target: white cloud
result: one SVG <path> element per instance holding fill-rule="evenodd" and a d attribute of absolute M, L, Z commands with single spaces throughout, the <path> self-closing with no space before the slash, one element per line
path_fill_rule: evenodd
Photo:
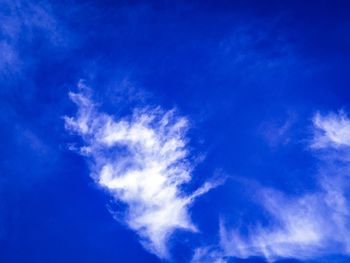
<path fill-rule="evenodd" d="M 344 112 L 340 110 L 339 114 L 331 113 L 323 117 L 320 113 L 315 114 L 313 121 L 315 129 L 315 135 L 313 143 L 313 148 L 317 148 L 338 147 L 343 146 L 350 147 L 350 121 Z"/>
<path fill-rule="evenodd" d="M 328 189 L 323 189 L 318 192 L 295 198 L 286 196 L 277 191 L 264 189 L 261 201 L 263 206 L 269 214 L 269 226 L 257 226 L 250 229 L 250 234 L 247 236 L 242 235 L 238 229 L 228 230 L 222 223 L 220 231 L 221 244 L 225 255 L 246 258 L 252 256 L 264 256 L 268 261 L 273 261 L 279 258 L 293 258 L 304 259 L 315 258 L 328 253 L 345 253 L 349 252 L 350 244 L 349 234 L 350 230 L 346 225 L 348 212 L 348 208 L 344 206 L 345 193 L 336 185 Z"/>
<path fill-rule="evenodd" d="M 327 254 L 335 253 L 350 254 L 350 207 L 348 193 L 350 184 L 349 180 L 350 170 L 350 165 L 349 161 L 344 162 L 343 154 L 349 150 L 350 144 L 350 121 L 343 111 L 338 114 L 330 114 L 323 116 L 318 113 L 313 118 L 314 136 L 310 149 L 326 151 L 332 158 L 321 159 L 320 173 L 316 178 L 319 189 L 300 196 L 289 196 L 279 191 L 262 187 L 255 193 L 258 197 L 260 204 L 268 214 L 268 225 L 256 225 L 250 228 L 247 234 L 243 234 L 240 228 L 228 227 L 221 221 L 220 227 L 220 248 L 209 252 L 209 256 L 214 256 L 218 260 L 222 260 L 226 257 L 232 257 L 247 258 L 253 256 L 263 256 L 270 262 L 280 258 L 312 259 Z M 203 248 L 194 255 L 198 257 L 198 253 L 204 258 Z"/>
<path fill-rule="evenodd" d="M 224 257 L 222 252 L 215 247 L 201 247 L 203 248 L 199 248 L 195 249 L 193 257 L 191 261 L 191 263 L 224 263 L 226 262 L 225 257 Z"/>
<path fill-rule="evenodd" d="M 70 93 L 70 97 L 78 106 L 77 117 L 65 117 L 66 128 L 78 134 L 83 138 L 85 145 L 79 148 L 80 153 L 91 158 L 91 169 L 93 177 L 99 185 L 106 189 L 117 200 L 124 202 L 128 207 L 124 220 L 129 227 L 138 233 L 144 246 L 150 251 L 163 258 L 168 257 L 166 242 L 173 231 L 177 229 L 197 231 L 189 216 L 188 207 L 196 197 L 208 191 L 213 185 L 208 183 L 190 195 L 186 195 L 181 189 L 181 185 L 188 183 L 191 179 L 192 166 L 187 159 L 188 153 L 185 134 L 188 127 L 188 119 L 178 116 L 174 110 L 166 112 L 159 108 L 153 109 L 143 109 L 135 110 L 133 116 L 128 118 L 116 119 L 110 115 L 98 112 L 89 95 L 89 89 L 83 83 L 79 83 L 80 93 Z"/>

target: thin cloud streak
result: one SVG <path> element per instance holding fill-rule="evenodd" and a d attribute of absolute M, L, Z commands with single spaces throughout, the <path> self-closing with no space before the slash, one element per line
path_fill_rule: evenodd
<path fill-rule="evenodd" d="M 205 258 L 214 258 L 218 260 L 223 260 L 228 257 L 248 258 L 254 256 L 260 256 L 265 258 L 270 262 L 283 258 L 311 259 L 334 253 L 350 254 L 350 223 L 349 219 L 350 211 L 349 198 L 347 194 L 350 184 L 349 180 L 350 168 L 349 158 L 350 150 L 350 120 L 342 110 L 339 114 L 331 113 L 325 116 L 317 112 L 313 119 L 313 138 L 309 146 L 316 154 L 322 149 L 320 172 L 317 177 L 317 182 L 319 189 L 300 196 L 289 196 L 277 190 L 262 187 L 258 190 L 259 202 L 268 215 L 268 226 L 257 225 L 249 229 L 248 234 L 242 234 L 241 230 L 234 227 L 228 227 L 222 219 L 220 226 L 220 249 L 201 248 L 197 249 L 193 262 L 207 262 Z M 204 251 L 209 251 L 207 255 Z"/>

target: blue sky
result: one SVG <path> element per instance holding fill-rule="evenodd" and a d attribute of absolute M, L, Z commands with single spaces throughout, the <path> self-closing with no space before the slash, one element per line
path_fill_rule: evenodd
<path fill-rule="evenodd" d="M 346 1 L 16 1 L 1 0 L 0 7 L 0 262 L 7 262 L 243 262 L 316 263 L 350 262 L 350 115 L 350 68 L 350 4 Z"/>

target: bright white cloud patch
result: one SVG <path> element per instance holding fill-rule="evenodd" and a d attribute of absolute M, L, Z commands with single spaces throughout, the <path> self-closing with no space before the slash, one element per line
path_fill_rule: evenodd
<path fill-rule="evenodd" d="M 339 114 L 332 113 L 325 116 L 320 115 L 322 114 L 317 113 L 314 118 L 315 135 L 314 142 L 312 146 L 316 148 L 339 147 L 343 146 L 350 147 L 350 121 L 346 115 L 342 110 Z"/>
<path fill-rule="evenodd" d="M 315 150 L 321 149 L 327 153 L 321 161 L 320 173 L 317 178 L 319 187 L 317 191 L 300 196 L 289 196 L 277 190 L 262 188 L 257 193 L 261 204 L 269 216 L 268 225 L 251 227 L 248 234 L 241 233 L 239 228 L 227 227 L 222 221 L 220 225 L 220 248 L 210 252 L 209 256 L 222 260 L 226 257 L 236 257 L 245 258 L 253 256 L 262 256 L 271 261 L 281 258 L 293 258 L 304 259 L 315 258 L 326 254 L 337 253 L 350 254 L 350 208 L 349 189 L 350 162 L 342 155 L 350 153 L 350 121 L 343 111 L 338 114 L 321 115 L 316 113 L 313 120 L 314 137 L 310 147 Z M 195 256 L 201 255 L 202 259 L 208 258 L 203 249 L 198 250 Z"/>
<path fill-rule="evenodd" d="M 90 98 L 88 88 L 80 84 L 80 93 L 70 93 L 70 97 L 78 106 L 77 117 L 65 117 L 66 128 L 78 134 L 83 138 L 85 145 L 79 149 L 82 154 L 91 158 L 92 162 L 91 168 L 93 177 L 99 185 L 108 190 L 115 199 L 123 202 L 128 205 L 125 221 L 129 227 L 138 233 L 144 246 L 152 252 L 161 257 L 167 257 L 168 252 L 166 246 L 167 239 L 174 230 L 180 228 L 195 231 L 195 227 L 192 223 L 188 211 L 188 207 L 195 197 L 209 190 L 213 185 L 206 184 L 191 195 L 184 195 L 179 186 L 190 181 L 192 166 L 186 159 L 188 154 L 185 135 L 188 125 L 187 119 L 176 115 L 175 111 L 165 112 L 159 108 L 151 110 L 147 109 L 136 110 L 130 118 L 117 119 L 107 114 L 98 112 Z"/>

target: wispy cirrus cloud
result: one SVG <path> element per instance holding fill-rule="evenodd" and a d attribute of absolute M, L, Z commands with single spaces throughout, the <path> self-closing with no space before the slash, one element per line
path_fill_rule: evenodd
<path fill-rule="evenodd" d="M 288 195 L 278 190 L 261 187 L 257 192 L 259 203 L 267 214 L 268 224 L 257 225 L 249 228 L 248 233 L 243 234 L 241 229 L 227 226 L 222 219 L 220 226 L 220 244 L 218 249 L 207 249 L 208 253 L 203 253 L 203 248 L 198 249 L 193 262 L 207 262 L 205 258 L 214 258 L 218 261 L 228 257 L 248 258 L 254 256 L 261 256 L 272 262 L 278 259 L 283 258 L 311 259 L 334 253 L 350 254 L 350 199 L 347 193 L 350 186 L 349 176 L 350 172 L 350 166 L 349 159 L 343 157 L 350 154 L 350 120 L 344 111 L 338 113 L 330 113 L 326 115 L 316 113 L 313 119 L 313 138 L 309 146 L 316 154 L 322 149 L 322 155 L 318 155 L 320 159 L 320 168 L 319 173 L 316 177 L 318 189 L 299 196 Z"/>
<path fill-rule="evenodd" d="M 0 19 L 1 20 L 0 29 L 1 36 L 0 41 L 0 78 L 5 77 L 21 76 L 28 68 L 32 67 L 38 59 L 36 55 L 29 49 L 38 42 L 40 42 L 40 48 L 45 48 L 52 49 L 56 48 L 62 50 L 68 47 L 72 40 L 72 35 L 62 22 L 57 17 L 54 12 L 54 8 L 46 1 L 37 2 L 39 3 L 17 0 L 13 1 L 5 0 L 1 2 Z"/>
<path fill-rule="evenodd" d="M 79 107 L 76 117 L 65 117 L 66 129 L 83 137 L 84 145 L 78 149 L 80 153 L 89 158 L 91 166 L 91 173 L 97 184 L 105 189 L 117 200 L 127 204 L 127 211 L 123 221 L 141 237 L 142 244 L 150 251 L 163 258 L 168 257 L 167 241 L 170 235 L 177 229 L 183 229 L 196 232 L 196 228 L 189 215 L 188 208 L 196 197 L 210 190 L 215 185 L 207 183 L 192 194 L 185 194 L 180 187 L 191 180 L 192 164 L 187 160 L 188 154 L 186 132 L 188 128 L 188 119 L 178 116 L 175 110 L 165 111 L 160 108 L 135 110 L 131 117 L 118 119 L 108 114 L 99 112 L 96 106 L 91 99 L 89 88 L 80 83 L 78 93 L 70 93 L 70 98 Z"/>
<path fill-rule="evenodd" d="M 263 189 L 261 202 L 264 209 L 268 212 L 269 220 L 269 225 L 252 227 L 249 232 L 248 236 L 242 235 L 238 229 L 229 229 L 222 223 L 220 231 L 221 245 L 226 256 L 231 256 L 243 258 L 247 258 L 251 256 L 260 256 L 264 257 L 269 261 L 273 261 L 280 258 L 292 258 L 305 259 L 316 258 L 325 254 L 349 252 L 350 241 L 348 237 L 350 230 L 347 225 L 348 206 L 344 204 L 345 200 L 345 192 L 338 188 L 338 185 L 330 185 L 328 181 L 323 183 L 328 185 L 316 193 L 312 193 L 299 197 L 290 197 L 278 191 L 269 189 Z"/>

